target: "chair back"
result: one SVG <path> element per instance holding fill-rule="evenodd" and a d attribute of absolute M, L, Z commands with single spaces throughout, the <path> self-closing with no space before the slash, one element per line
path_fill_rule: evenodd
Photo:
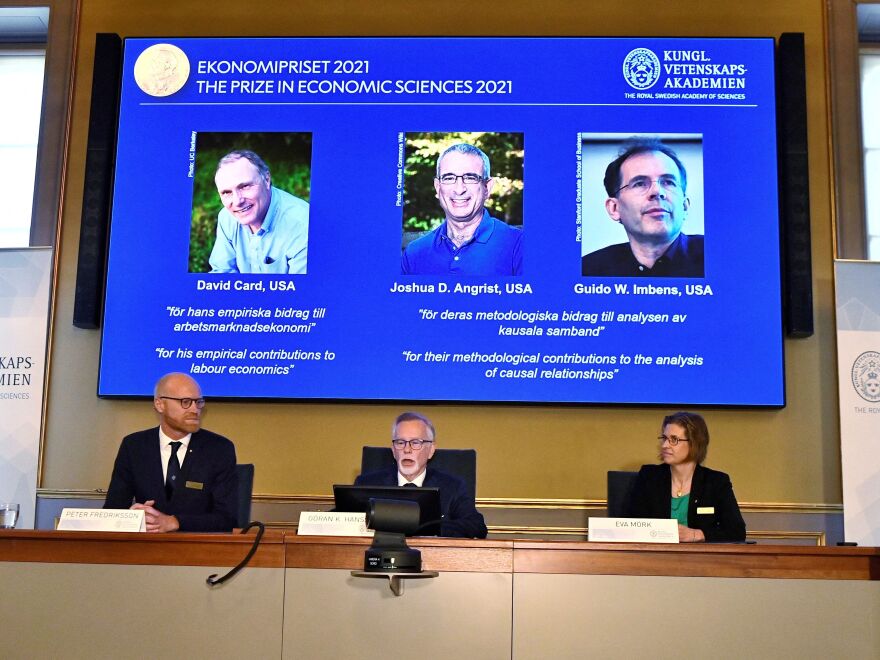
<path fill-rule="evenodd" d="M 471 496 L 475 496 L 476 484 L 476 451 L 472 449 L 447 449 L 437 448 L 428 466 L 457 476 L 464 480 Z M 396 464 L 390 447 L 383 447 L 363 446 L 362 453 L 361 474 L 382 469 Z"/>
<path fill-rule="evenodd" d="M 628 471 L 607 471 L 607 517 L 627 517 L 629 508 L 630 500 L 638 472 Z"/>
<path fill-rule="evenodd" d="M 254 474 L 254 464 L 236 464 L 236 472 L 238 480 L 237 507 L 237 528 L 245 528 L 250 522 L 253 488 Z"/>

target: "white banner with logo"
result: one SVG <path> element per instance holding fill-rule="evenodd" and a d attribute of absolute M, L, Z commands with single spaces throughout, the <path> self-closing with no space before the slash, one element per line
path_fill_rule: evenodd
<path fill-rule="evenodd" d="M 841 446 L 845 539 L 869 546 L 880 546 L 880 262 L 836 261 L 835 266 L 836 295 L 837 299 L 838 375 L 841 427 Z"/>
<path fill-rule="evenodd" d="M 20 504 L 18 528 L 33 528 L 34 521 L 48 324 L 49 298 L 53 258 L 52 248 L 22 248 L 18 249 L 0 249 L 0 501 Z"/>

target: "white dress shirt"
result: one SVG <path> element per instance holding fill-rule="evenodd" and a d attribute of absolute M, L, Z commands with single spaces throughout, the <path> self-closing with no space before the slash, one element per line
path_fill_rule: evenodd
<path fill-rule="evenodd" d="M 411 483 L 419 487 L 422 487 L 426 476 L 427 468 L 422 473 L 411 481 L 408 480 L 405 476 L 398 472 L 398 486 L 404 486 L 409 483 Z"/>
<path fill-rule="evenodd" d="M 174 440 L 166 435 L 160 426 L 159 430 L 160 454 L 162 462 L 163 474 L 163 484 L 167 479 L 167 471 L 172 449 L 170 443 L 178 441 L 182 443 L 177 452 L 178 460 L 182 469 L 188 449 L 188 444 L 191 438 L 191 434 L 188 434 L 178 440 Z"/>

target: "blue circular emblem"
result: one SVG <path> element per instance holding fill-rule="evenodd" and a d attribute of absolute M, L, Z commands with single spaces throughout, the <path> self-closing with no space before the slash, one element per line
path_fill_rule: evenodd
<path fill-rule="evenodd" d="M 854 361 L 852 369 L 852 382 L 854 388 L 861 398 L 870 402 L 876 402 L 880 401 L 880 353 L 873 351 L 868 351 L 863 353 Z"/>
<path fill-rule="evenodd" d="M 661 68 L 659 60 L 654 52 L 646 48 L 636 48 L 629 52 L 623 61 L 623 75 L 628 84 L 635 89 L 644 90 L 653 86 L 659 78 Z"/>

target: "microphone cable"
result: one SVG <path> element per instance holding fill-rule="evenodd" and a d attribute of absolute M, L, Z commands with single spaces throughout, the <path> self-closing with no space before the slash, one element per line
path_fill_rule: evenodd
<path fill-rule="evenodd" d="M 207 586 L 212 587 L 219 586 L 233 577 L 247 565 L 255 553 L 260 543 L 265 530 L 265 526 L 262 522 L 256 521 L 252 521 L 240 531 L 242 535 L 254 527 L 258 527 L 257 534 L 249 551 L 242 561 L 224 575 L 218 578 L 216 573 L 211 575 L 206 579 Z"/>

